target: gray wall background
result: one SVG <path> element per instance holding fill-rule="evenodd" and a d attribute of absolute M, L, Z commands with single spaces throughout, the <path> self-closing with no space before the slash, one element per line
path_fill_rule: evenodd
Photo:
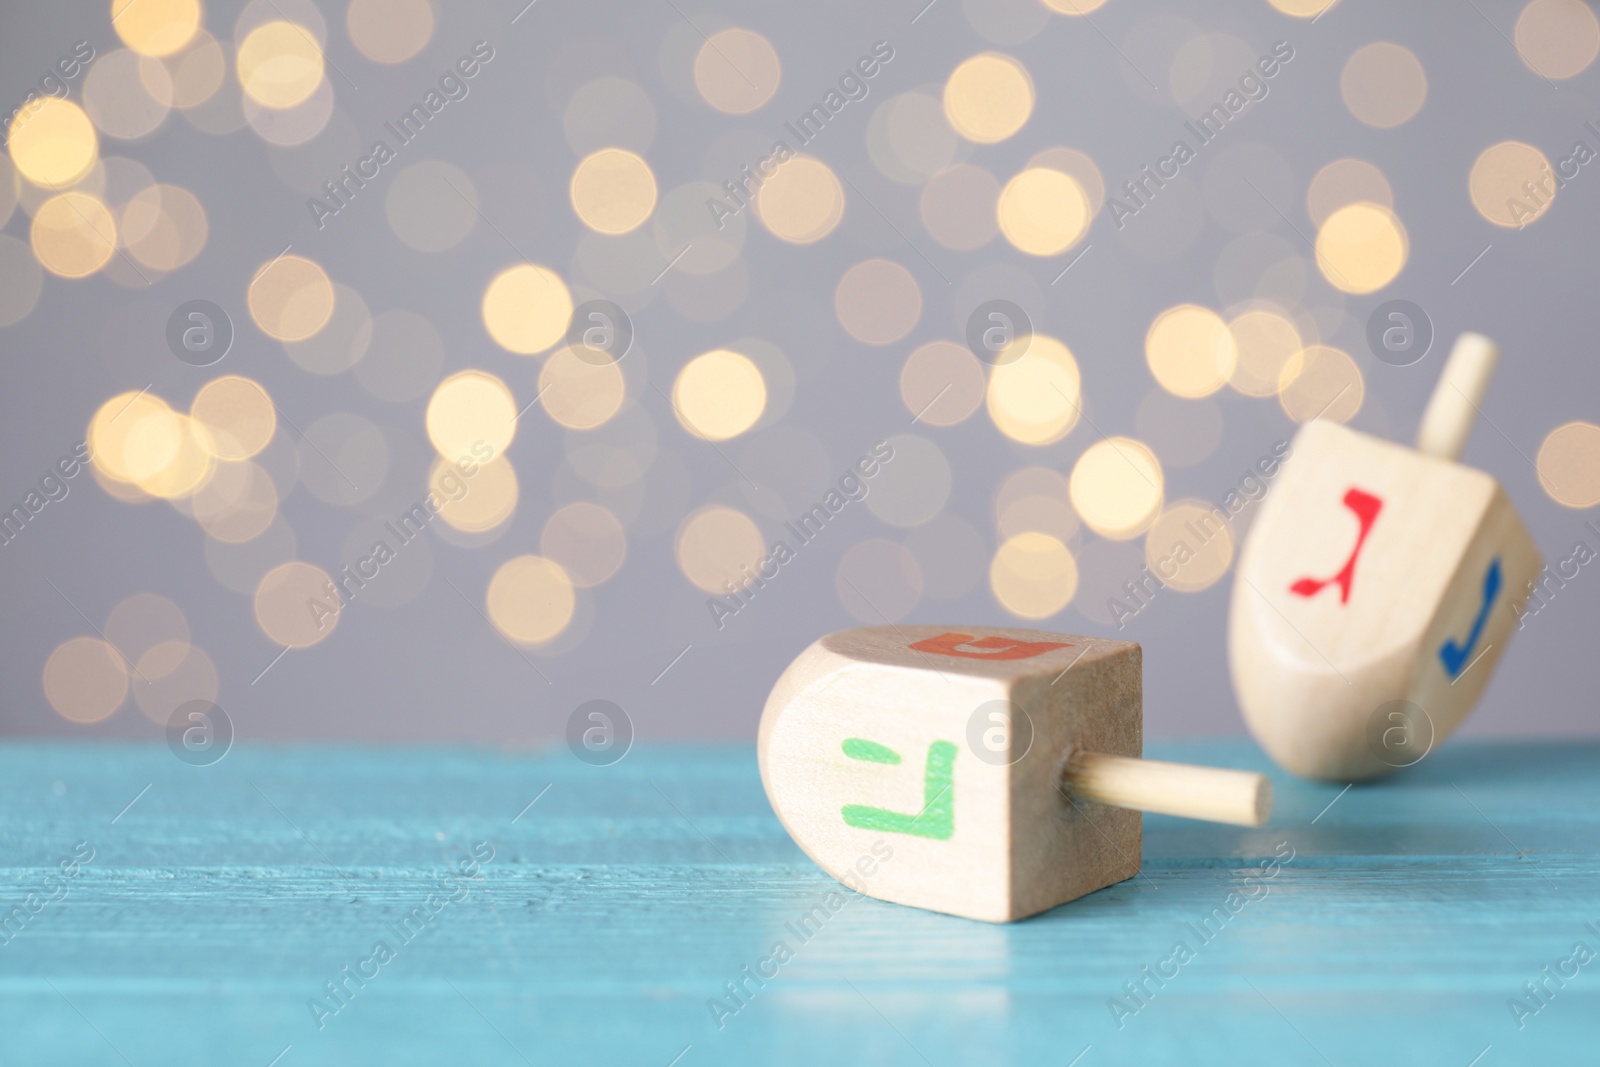
<path fill-rule="evenodd" d="M 74 727 L 49 710 L 39 676 L 50 650 L 133 593 L 153 590 L 178 602 L 221 677 L 220 699 L 242 740 L 553 742 L 578 703 L 604 697 L 628 710 L 641 740 L 752 738 L 767 689 L 791 657 L 823 632 L 857 625 L 834 592 L 838 559 L 862 538 L 905 536 L 854 506 L 722 632 L 672 560 L 672 533 L 684 513 L 719 499 L 749 509 L 727 462 L 680 430 L 660 394 L 689 357 L 746 336 L 782 346 L 797 376 L 792 407 L 781 422 L 725 446 L 735 457 L 767 436 L 803 431 L 823 444 L 831 479 L 876 439 L 911 429 L 896 384 L 906 353 L 931 339 L 960 339 L 976 278 L 999 276 L 1042 331 L 1067 341 L 1082 366 L 1088 415 L 1104 432 L 1134 434 L 1139 402 L 1153 387 L 1141 348 L 1152 316 L 1181 300 L 1221 307 L 1212 276 L 1220 252 L 1240 234 L 1205 209 L 1207 176 L 1222 182 L 1260 145 L 1287 161 L 1293 195 L 1249 224 L 1308 255 L 1304 188 L 1319 166 L 1345 155 L 1373 161 L 1387 174 L 1412 245 L 1406 270 L 1383 292 L 1343 298 L 1311 272 L 1308 301 L 1344 312 L 1329 338 L 1360 362 L 1369 392 L 1355 427 L 1409 441 L 1454 334 L 1479 329 L 1503 345 L 1503 367 L 1464 459 L 1501 479 L 1550 560 L 1566 556 L 1593 515 L 1558 507 L 1540 488 L 1530 459 L 1551 427 L 1600 415 L 1593 299 L 1600 256 L 1600 168 L 1585 168 L 1542 220 L 1519 232 L 1490 227 L 1468 203 L 1465 175 L 1483 147 L 1515 137 L 1558 159 L 1600 119 L 1600 66 L 1555 88 L 1522 65 L 1508 40 L 1520 4 L 1338 5 L 1314 23 L 1282 16 L 1261 0 L 1191 6 L 1109 2 L 1089 20 L 1054 17 L 1019 44 L 985 40 L 972 23 L 1030 23 L 1031 3 L 940 0 L 915 19 L 924 4 L 541 0 L 513 24 L 522 0 L 438 2 L 434 38 L 419 57 L 391 69 L 364 60 L 344 34 L 344 4 L 325 0 L 329 58 L 358 88 L 330 70 L 337 111 L 325 134 L 301 149 L 272 148 L 247 129 L 213 138 L 176 116 L 138 144 L 101 143 L 201 197 L 212 229 L 199 259 L 147 289 L 49 278 L 33 314 L 0 333 L 0 496 L 8 506 L 81 439 L 89 417 L 113 393 L 145 387 L 184 407 L 207 378 L 230 371 L 259 379 L 297 426 L 343 410 L 379 424 L 392 454 L 384 488 L 357 507 L 331 507 L 297 488 L 281 504 L 303 558 L 335 569 L 346 537 L 368 515 L 393 516 L 419 498 L 430 459 L 421 401 L 385 405 L 347 375 L 313 378 L 250 323 L 243 297 L 253 271 L 290 243 L 379 310 L 407 307 L 428 317 L 446 340 L 445 372 L 479 366 L 503 377 L 523 404 L 535 394 L 539 361 L 504 353 L 485 335 L 477 309 L 487 279 L 513 259 L 505 241 L 581 283 L 574 253 L 584 232 L 565 200 L 575 155 L 563 134 L 562 111 L 576 87 L 603 74 L 631 79 L 651 96 L 658 126 L 647 157 L 663 192 L 695 177 L 718 181 L 765 148 L 877 39 L 892 42 L 896 57 L 813 147 L 848 182 L 845 223 L 817 246 L 785 246 L 753 223 L 742 252 L 749 292 L 718 322 L 690 321 L 657 291 L 629 305 L 639 342 L 627 363 L 630 399 L 659 436 L 660 459 L 622 572 L 582 597 L 574 630 L 551 649 L 518 653 L 470 609 L 449 582 L 478 599 L 501 560 L 531 551 L 558 496 L 567 432 L 533 410 L 509 450 L 523 487 L 517 516 L 495 543 L 470 550 L 429 535 L 430 576 L 415 598 L 395 609 L 357 603 L 327 642 L 289 655 L 253 686 L 279 649 L 256 629 L 249 598 L 224 589 L 204 567 L 202 530 L 164 504 L 122 506 L 83 475 L 0 554 L 0 734 L 156 737 L 159 732 L 130 702 L 102 725 Z M 1018 56 L 1033 74 L 1039 102 L 1020 135 L 966 155 L 1004 179 L 1041 148 L 1065 144 L 1090 153 L 1111 186 L 1166 152 L 1190 114 L 1172 100 L 1163 64 L 1130 65 L 1142 23 L 1158 18 L 1238 39 L 1255 56 L 1288 39 L 1297 55 L 1257 103 L 1122 235 L 1102 213 L 1086 240 L 1093 252 L 1055 286 L 1066 259 L 1032 260 L 998 239 L 970 254 L 941 249 L 919 226 L 916 188 L 887 181 L 866 155 L 871 112 L 900 91 L 938 89 L 957 62 L 990 47 Z M 497 57 L 401 161 L 448 159 L 474 178 L 488 219 L 456 248 L 432 256 L 403 247 L 386 225 L 380 183 L 319 233 L 285 174 L 333 174 L 481 37 Z M 1497 735 L 1596 734 L 1600 577 L 1586 569 L 1516 639 L 1466 732 Z M 1123 633 L 1146 648 L 1146 723 L 1150 736 L 1240 733 L 1224 655 L 1229 577 L 1198 596 L 1166 592 Z M 981 412 L 953 429 L 918 427 L 949 458 L 955 481 L 947 508 L 994 546 L 993 492 L 1006 473 L 1033 463 L 1065 470 L 1095 437 L 1086 423 L 1043 450 L 1008 443 Z M 9 3 L 0 12 L 0 96 L 8 109 L 80 38 L 104 53 L 118 47 L 104 4 Z M 684 92 L 697 32 L 746 25 L 771 39 L 784 65 L 778 95 L 752 116 L 727 117 Z M 926 304 L 906 340 L 881 349 L 855 343 L 834 320 L 831 293 L 845 268 L 879 254 L 915 273 Z M 1426 66 L 1430 90 L 1421 114 L 1395 131 L 1361 126 L 1339 100 L 1339 72 L 1354 48 L 1381 38 L 1405 44 Z M 1167 496 L 1219 499 L 1292 425 L 1276 404 L 1224 392 L 1212 399 L 1224 421 L 1221 445 L 1197 467 L 1167 470 Z M 238 338 L 221 364 L 196 370 L 169 353 L 162 334 L 171 309 L 195 297 L 214 300 L 231 314 Z M 1367 314 L 1395 296 L 1424 307 L 1439 338 L 1423 362 L 1401 369 L 1374 360 L 1363 338 Z M 1014 624 L 981 582 L 955 601 L 923 600 L 908 621 Z M 1070 607 L 1044 628 L 1110 634 L 1112 629 Z M 1178 256 L 1148 255 L 1169 226 L 1196 230 Z M 239 4 L 211 2 L 205 24 L 227 40 Z M 1139 541 L 1092 556 L 1134 574 Z M 1238 77 L 1229 52 L 1219 54 L 1218 85 Z M 663 41 L 687 42 L 676 65 L 662 63 Z M 779 486 L 800 505 L 820 490 Z M 21 209 L 4 231 L 27 240 Z"/>

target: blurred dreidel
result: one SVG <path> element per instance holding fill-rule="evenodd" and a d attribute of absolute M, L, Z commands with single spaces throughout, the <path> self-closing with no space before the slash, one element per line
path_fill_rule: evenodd
<path fill-rule="evenodd" d="M 1314 778 L 1343 781 L 1371 778 L 1416 762 L 1454 730 L 1478 699 L 1510 637 L 1516 617 L 1513 608 L 1541 567 L 1537 548 L 1494 477 L 1457 463 L 1498 361 L 1498 349 L 1487 337 L 1467 332 L 1458 339 L 1425 413 L 1415 450 L 1317 419 L 1301 427 L 1279 481 L 1265 500 L 1243 547 L 1232 595 L 1228 643 L 1232 677 L 1245 720 L 1258 741 L 1285 769 Z"/>
<path fill-rule="evenodd" d="M 783 672 L 764 707 L 758 745 L 762 781 L 774 810 L 795 841 L 822 869 L 858 891 L 885 900 L 998 923 L 1023 918 L 1138 874 L 1141 854 L 1141 810 L 1254 826 L 1265 822 L 1271 806 L 1270 782 L 1260 774 L 1142 760 L 1142 656 L 1139 644 L 1018 629 L 894 625 L 838 632 L 813 643 Z"/>

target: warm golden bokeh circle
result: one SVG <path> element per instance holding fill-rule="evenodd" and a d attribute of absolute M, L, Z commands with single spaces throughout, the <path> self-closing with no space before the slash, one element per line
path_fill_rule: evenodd
<path fill-rule="evenodd" d="M 768 230 L 782 240 L 797 244 L 810 244 L 830 234 L 843 217 L 845 200 L 842 186 L 830 167 L 814 157 L 799 154 L 781 166 L 758 190 L 754 204 L 757 216 Z"/>
<path fill-rule="evenodd" d="M 41 265 L 54 274 L 68 278 L 82 278 L 94 273 L 106 265 L 115 253 L 117 242 L 116 224 L 111 212 L 100 199 L 83 192 L 70 191 L 50 198 L 40 206 L 32 221 L 30 232 L 31 245 Z"/>
<path fill-rule="evenodd" d="M 190 415 L 204 427 L 212 455 L 221 460 L 243 460 L 256 455 L 271 441 L 276 429 L 276 409 L 269 395 L 259 383 L 241 376 L 226 375 L 207 382 L 198 392 L 191 406 Z"/>
<path fill-rule="evenodd" d="M 1229 381 L 1236 369 L 1238 358 L 1237 344 L 1227 325 L 1215 311 L 1195 305 L 1183 304 L 1166 310 L 1155 319 L 1147 332 L 1145 346 L 1147 364 L 1157 382 L 1174 395 L 1192 399 L 1211 395 Z"/>
<path fill-rule="evenodd" d="M 239 45 L 236 60 L 237 76 L 246 96 L 264 107 L 279 110 L 291 108 L 304 102 L 317 90 L 324 77 L 324 61 L 321 49 L 306 27 L 286 20 L 277 20 L 254 27 Z"/>
<path fill-rule="evenodd" d="M 1341 291 L 1354 294 L 1371 293 L 1389 284 L 1404 268 L 1409 252 L 1408 237 L 1398 218 L 1392 211 L 1378 204 L 1359 202 L 1335 210 L 1319 228 L 1315 244 L 1317 264 L 1326 280 Z"/>
<path fill-rule="evenodd" d="M 133 51 L 152 57 L 167 56 L 187 46 L 200 28 L 201 0 L 111 0 L 111 25 L 123 42 Z"/>
<path fill-rule="evenodd" d="M 693 72 L 695 84 L 702 98 L 712 107 L 727 114 L 742 115 L 755 111 L 771 99 L 778 87 L 781 76 L 781 64 L 772 44 L 761 34 L 742 28 L 729 28 L 710 35 L 699 50 L 694 62 Z"/>
<path fill-rule="evenodd" d="M 675 557 L 684 576 L 700 590 L 713 595 L 727 595 L 730 583 L 734 590 L 742 589 L 756 572 L 766 554 L 760 530 L 749 516 L 736 508 L 712 504 L 687 516 L 680 525 L 675 538 Z"/>
<path fill-rule="evenodd" d="M 514 514 L 519 497 L 519 484 L 514 467 L 506 457 L 498 456 L 486 464 L 468 464 L 469 475 L 456 462 L 440 458 L 435 461 L 429 477 L 429 488 L 440 502 L 439 517 L 451 527 L 465 532 L 480 533 L 495 529 Z"/>
<path fill-rule="evenodd" d="M 1020 251 L 1037 256 L 1058 255 L 1075 245 L 1087 231 L 1091 218 L 1088 198 L 1078 181 L 1067 173 L 1044 167 L 1031 167 L 1014 176 L 1005 186 L 998 199 L 996 211 L 999 228 L 1009 242 Z"/>
<path fill-rule="evenodd" d="M 1043 619 L 1058 613 L 1070 603 L 1078 588 L 1078 568 L 1072 553 L 1060 540 L 1042 532 L 1028 531 L 1010 537 L 1000 545 L 990 564 L 989 577 L 991 591 L 1002 606 L 1011 613 L 1025 619 Z"/>
<path fill-rule="evenodd" d="M 335 310 L 335 296 L 332 282 L 322 267 L 310 259 L 294 254 L 284 254 L 264 265 L 253 278 L 248 289 L 247 303 L 252 319 L 263 332 L 280 341 L 293 342 L 302 341 L 315 335 L 328 323 Z"/>
<path fill-rule="evenodd" d="M 767 398 L 766 384 L 759 368 L 746 355 L 727 349 L 716 349 L 694 357 L 678 374 L 672 389 L 673 409 L 681 425 L 693 435 L 706 440 L 721 441 L 735 437 L 754 426 L 765 409 Z"/>
<path fill-rule="evenodd" d="M 44 666 L 42 681 L 45 694 L 52 708 L 64 718 L 75 723 L 88 724 L 103 721 L 118 710 L 126 698 L 129 684 L 127 665 L 115 649 L 105 641 L 89 637 L 76 637 L 63 642 L 51 653 Z"/>
<path fill-rule="evenodd" d="M 539 376 L 539 403 L 553 421 L 569 429 L 588 430 L 607 423 L 621 408 L 626 394 L 626 381 L 619 364 L 613 361 L 595 363 L 576 354 L 571 348 L 563 346 L 555 351 L 546 359 Z"/>
<path fill-rule="evenodd" d="M 254 614 L 259 627 L 270 640 L 288 648 L 305 648 L 316 644 L 332 634 L 342 616 L 343 600 L 330 575 L 320 567 L 304 561 L 294 560 L 273 568 L 262 577 L 254 596 Z"/>
<path fill-rule="evenodd" d="M 1325 10 L 1333 6 L 1339 0 L 1269 0 L 1272 6 L 1280 12 L 1294 17 L 1311 19 L 1319 15 Z"/>
<path fill-rule="evenodd" d="M 522 263 L 502 271 L 492 279 L 484 294 L 481 309 L 483 321 L 490 336 L 503 348 L 516 354 L 531 355 L 546 351 L 564 337 L 573 311 L 573 301 L 568 287 L 557 273 L 538 264 Z"/>
<path fill-rule="evenodd" d="M 647 162 L 634 152 L 615 147 L 602 149 L 587 156 L 579 163 L 572 176 L 569 192 L 574 211 L 585 225 L 599 233 L 614 235 L 630 232 L 644 223 L 653 211 L 657 200 L 657 188 L 654 176 Z"/>
<path fill-rule="evenodd" d="M 1476 210 L 1488 221 L 1498 226 L 1518 228 L 1538 219 L 1548 210 L 1556 194 L 1554 176 L 1548 160 L 1540 150 L 1526 143 L 1515 141 L 1502 141 L 1485 149 L 1475 160 L 1468 178 L 1469 196 Z"/>
<path fill-rule="evenodd" d="M 1364 124 L 1382 129 L 1394 128 L 1410 120 L 1423 106 L 1427 93 L 1427 77 L 1421 62 L 1411 50 L 1393 42 L 1377 41 L 1359 48 L 1348 59 L 1341 74 L 1340 93 L 1352 115 Z"/>
<path fill-rule="evenodd" d="M 496 628 L 511 642 L 528 645 L 544 644 L 560 635 L 570 623 L 576 608 L 575 590 L 571 580 L 559 564 L 540 556 L 530 554 L 513 558 L 498 567 L 486 591 L 486 611 Z"/>
<path fill-rule="evenodd" d="M 841 277 L 834 294 L 834 309 L 841 325 L 855 340 L 874 345 L 888 345 L 903 338 L 916 324 L 922 313 L 922 295 L 914 276 L 903 265 L 887 259 L 875 258 L 856 264 Z"/>
<path fill-rule="evenodd" d="M 1392 189 L 1386 177 L 1376 165 L 1363 160 L 1345 157 L 1334 161 L 1322 167 L 1313 178 L 1308 188 L 1306 198 L 1308 214 L 1318 228 L 1337 210 L 1350 204 L 1365 201 L 1393 210 L 1394 201 Z"/>
<path fill-rule="evenodd" d="M 98 159 L 98 137 L 90 118 L 78 104 L 54 97 L 45 97 L 19 110 L 9 126 L 7 147 L 12 163 L 23 177 L 41 187 L 56 188 L 72 184 L 88 173 Z"/>
<path fill-rule="evenodd" d="M 915 421 L 936 426 L 952 426 L 964 421 L 983 404 L 986 385 L 982 363 L 965 347 L 950 341 L 935 341 L 917 348 L 907 357 L 899 378 L 900 396 Z"/>
<path fill-rule="evenodd" d="M 1164 497 L 1164 478 L 1161 466 L 1153 451 L 1140 441 L 1125 437 L 1111 437 L 1091 445 L 1075 463 L 1069 481 L 1069 490 L 1073 506 L 1086 525 L 1102 536 L 1112 540 L 1128 540 L 1145 532 L 1160 511 Z"/>
<path fill-rule="evenodd" d="M 1237 361 L 1229 382 L 1236 391 L 1251 397 L 1269 397 L 1277 394 L 1285 367 L 1299 354 L 1304 344 L 1293 321 L 1276 312 L 1258 308 L 1241 313 L 1228 323 L 1237 354 Z"/>
<path fill-rule="evenodd" d="M 1600 53 L 1600 22 L 1591 6 L 1581 0 L 1532 0 L 1522 10 L 1515 25 L 1514 39 L 1518 55 L 1531 70 L 1545 78 L 1558 79 L 1572 78 L 1586 70 Z"/>
<path fill-rule="evenodd" d="M 188 264 L 203 250 L 209 231 L 209 224 L 202 204 L 191 191 L 169 184 L 158 184 L 145 188 L 130 199 L 123 209 L 121 223 L 122 238 L 130 254 L 142 265 L 161 271 L 172 271 Z"/>
<path fill-rule="evenodd" d="M 1058 340 L 1035 332 L 1029 338 L 1026 350 L 1019 356 L 1003 360 L 991 370 L 986 397 L 988 411 L 997 428 L 1012 440 L 1028 445 L 1045 445 L 1061 439 L 1077 424 L 1081 408 L 1081 376 L 1077 362 L 1068 348 Z"/>
<path fill-rule="evenodd" d="M 1330 346 L 1314 345 L 1303 349 L 1286 363 L 1280 377 L 1279 400 L 1286 414 L 1297 423 L 1320 418 L 1341 423 L 1348 422 L 1361 408 L 1364 398 L 1364 379 L 1355 361 L 1344 351 Z"/>
<path fill-rule="evenodd" d="M 1224 509 L 1197 499 L 1185 499 L 1167 505 L 1151 526 L 1145 537 L 1145 557 L 1147 565 L 1166 587 L 1185 592 L 1196 592 L 1210 587 L 1224 576 L 1232 562 L 1234 551 L 1231 525 Z"/>
<path fill-rule="evenodd" d="M 983 144 L 997 143 L 1011 137 L 1028 121 L 1033 109 L 1035 97 L 1032 80 L 1024 66 L 1016 59 L 999 53 L 985 52 L 965 60 L 950 74 L 943 91 L 943 108 L 950 125 L 967 140 Z"/>
<path fill-rule="evenodd" d="M 1600 505 L 1600 427 L 1590 422 L 1572 421 L 1555 428 L 1544 438 L 1536 458 L 1536 466 L 1541 485 L 1554 501 L 1569 508 L 1585 509 Z"/>
<path fill-rule="evenodd" d="M 392 65 L 404 62 L 419 53 L 431 39 L 435 26 L 435 16 L 430 0 L 351 0 L 346 11 L 346 25 L 352 44 L 367 58 L 375 62 Z"/>
<path fill-rule="evenodd" d="M 425 425 L 429 439 L 440 456 L 449 461 L 484 458 L 481 454 L 486 448 L 490 457 L 502 455 L 515 436 L 518 407 L 509 389 L 499 377 L 480 370 L 465 370 L 447 377 L 435 388 L 426 410 Z"/>

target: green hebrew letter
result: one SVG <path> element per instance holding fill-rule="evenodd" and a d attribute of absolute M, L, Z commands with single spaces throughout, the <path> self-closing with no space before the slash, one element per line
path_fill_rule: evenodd
<path fill-rule="evenodd" d="M 953 767 L 957 751 L 955 744 L 947 741 L 938 741 L 929 746 L 926 764 L 923 810 L 916 814 L 906 814 L 864 805 L 845 805 L 841 810 L 844 821 L 852 827 L 919 836 L 946 841 L 954 834 Z M 845 741 L 846 755 L 875 762 L 899 762 L 899 757 L 885 747 L 859 739 Z M 880 753 L 894 758 L 882 758 Z"/>
<path fill-rule="evenodd" d="M 842 744 L 843 753 L 849 758 L 864 761 L 895 765 L 901 762 L 899 754 L 881 744 L 860 738 L 848 738 Z"/>

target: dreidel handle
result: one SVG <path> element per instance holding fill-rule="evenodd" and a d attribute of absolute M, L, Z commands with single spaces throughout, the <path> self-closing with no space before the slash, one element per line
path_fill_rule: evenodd
<path fill-rule="evenodd" d="M 1453 461 L 1457 459 L 1463 450 L 1498 363 L 1500 350 L 1491 339 L 1478 333 L 1466 332 L 1458 337 L 1424 414 L 1417 440 L 1417 448 L 1422 452 Z"/>
<path fill-rule="evenodd" d="M 1078 751 L 1067 760 L 1062 784 L 1069 794 L 1115 807 L 1246 826 L 1262 826 L 1270 816 L 1273 800 L 1271 783 L 1263 774 Z"/>

